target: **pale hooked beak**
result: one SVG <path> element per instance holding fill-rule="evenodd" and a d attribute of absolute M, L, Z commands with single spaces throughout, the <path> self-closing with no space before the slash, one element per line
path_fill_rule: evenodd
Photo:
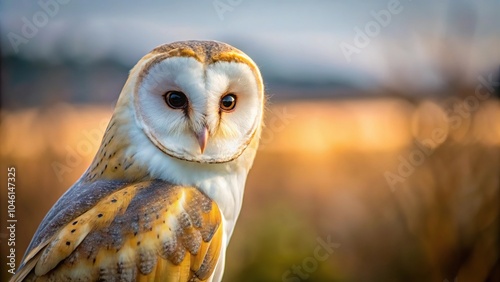
<path fill-rule="evenodd" d="M 201 131 L 197 132 L 196 134 L 200 149 L 202 155 L 204 153 L 208 138 L 209 134 L 208 130 L 206 126 L 204 126 Z"/>

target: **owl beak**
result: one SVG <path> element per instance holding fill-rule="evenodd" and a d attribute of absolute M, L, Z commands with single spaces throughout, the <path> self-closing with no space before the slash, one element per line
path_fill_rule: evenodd
<path fill-rule="evenodd" d="M 200 148 L 201 154 L 203 154 L 204 153 L 208 138 L 209 132 L 208 134 L 208 130 L 206 126 L 204 126 L 203 129 L 196 134 Z"/>

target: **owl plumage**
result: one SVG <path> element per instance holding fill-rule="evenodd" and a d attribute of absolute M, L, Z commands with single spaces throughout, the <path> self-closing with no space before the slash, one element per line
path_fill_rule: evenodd
<path fill-rule="evenodd" d="M 57 202 L 42 221 L 27 250 L 22 263 L 12 281 L 58 281 L 67 280 L 90 281 L 220 281 L 224 270 L 225 252 L 241 207 L 245 181 L 255 156 L 262 127 L 264 96 L 262 79 L 256 64 L 244 53 L 227 44 L 213 41 L 184 41 L 159 46 L 141 59 L 132 70 L 119 98 L 114 112 L 94 161 L 83 175 Z"/>

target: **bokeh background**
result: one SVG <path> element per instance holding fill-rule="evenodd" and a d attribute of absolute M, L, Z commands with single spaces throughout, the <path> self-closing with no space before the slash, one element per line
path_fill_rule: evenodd
<path fill-rule="evenodd" d="M 408 0 L 344 1 L 252 1 L 248 0 L 166 1 L 74 1 L 66 0 L 12 1 L 2 0 L 0 5 L 1 91 L 0 131 L 1 181 L 1 238 L 0 277 L 3 282 L 11 276 L 6 271 L 7 167 L 16 166 L 16 248 L 18 265 L 28 243 L 44 215 L 65 190 L 78 178 L 91 162 L 129 69 L 145 54 L 161 43 L 190 39 L 214 39 L 232 44 L 250 55 L 262 69 L 269 101 L 262 143 L 248 180 L 242 212 L 229 248 L 225 281 L 500 281 L 500 150 L 500 105 L 498 100 L 500 83 L 500 1 L 412 1 Z"/>

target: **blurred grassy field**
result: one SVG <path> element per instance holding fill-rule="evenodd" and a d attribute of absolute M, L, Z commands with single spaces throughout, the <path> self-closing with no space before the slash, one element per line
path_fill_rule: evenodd
<path fill-rule="evenodd" d="M 460 125 L 450 123 L 447 117 L 449 102 L 425 100 L 411 103 L 402 99 L 367 99 L 277 103 L 269 107 L 261 146 L 248 180 L 242 213 L 229 248 L 225 281 L 500 281 L 499 249 L 500 149 L 500 104 L 495 100 L 481 102 L 478 108 L 459 119 Z M 1 137 L 2 179 L 6 176 L 6 166 L 15 166 L 17 171 L 16 206 L 17 219 L 16 244 L 18 262 L 43 216 L 60 196 L 86 169 L 99 145 L 99 140 L 111 115 L 111 107 L 58 105 L 51 108 L 1 112 Z M 2 255 L 0 260 L 3 270 L 6 264 L 5 255 L 6 190 L 1 192 Z M 440 134 L 439 142 L 429 142 L 437 128 Z M 321 242 L 332 242 L 333 250 L 325 250 Z M 65 170 L 54 170 L 54 165 L 63 165 Z M 2 282 L 8 278 L 6 271 L 2 270 Z M 318 257 L 318 248 L 323 256 Z"/>

